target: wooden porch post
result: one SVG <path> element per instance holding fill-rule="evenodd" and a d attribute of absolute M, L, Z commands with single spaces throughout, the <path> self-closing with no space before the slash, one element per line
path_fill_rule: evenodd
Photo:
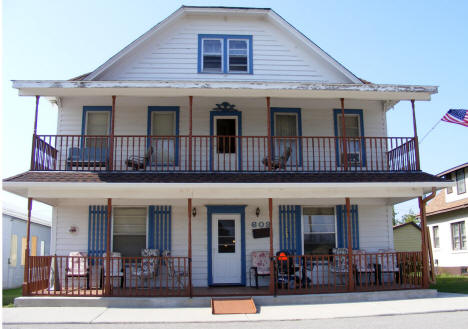
<path fill-rule="evenodd" d="M 268 198 L 269 206 L 269 235 L 270 233 L 269 240 L 269 246 L 270 268 L 270 279 L 269 286 L 270 294 L 274 295 L 274 284 L 275 286 L 274 277 L 274 272 L 273 255 L 274 257 L 273 248 L 273 207 L 272 198 Z"/>
<path fill-rule="evenodd" d="M 415 146 L 416 160 L 416 169 L 419 170 L 420 170 L 420 162 L 419 147 L 418 138 L 416 121 L 415 108 L 415 100 L 413 99 L 411 100 L 412 112 L 413 121 L 414 139 Z M 408 162 L 408 166 L 410 165 Z"/>
<path fill-rule="evenodd" d="M 27 296 L 30 294 L 29 287 L 29 267 L 30 245 L 30 229 L 31 219 L 32 203 L 33 199 L 32 198 L 28 198 L 28 212 L 27 233 L 27 237 L 25 253 L 24 277 L 23 281 L 22 292 L 23 296 Z"/>
<path fill-rule="evenodd" d="M 192 286 L 192 230 L 191 219 L 192 203 L 192 199 L 188 197 L 188 263 L 189 261 L 188 266 L 189 276 L 188 280 L 189 280 L 188 284 L 189 288 L 189 295 L 191 299 L 193 295 Z"/>
<path fill-rule="evenodd" d="M 272 153 L 271 126 L 271 112 L 270 101 L 270 97 L 266 97 L 267 109 L 267 123 L 268 139 L 267 143 L 268 147 L 268 170 L 271 171 L 272 169 Z"/>
<path fill-rule="evenodd" d="M 426 224 L 426 205 L 428 201 L 435 197 L 436 193 L 436 188 L 432 188 L 432 193 L 425 198 L 418 197 L 418 202 L 420 211 L 421 239 L 422 265 L 422 278 L 423 288 L 428 288 L 429 284 L 428 251 L 428 235 L 426 232 L 427 229 Z"/>
<path fill-rule="evenodd" d="M 354 291 L 354 280 L 353 276 L 354 272 L 353 257 L 352 251 L 353 249 L 352 238 L 351 229 L 352 231 L 351 222 L 351 211 L 350 198 L 345 198 L 346 202 L 346 214 L 347 236 L 348 258 L 348 276 L 349 274 L 348 281 L 348 290 L 350 291 Z"/>
<path fill-rule="evenodd" d="M 38 113 L 38 109 L 40 96 L 36 94 L 35 118 L 34 120 L 33 135 L 32 144 L 31 153 L 32 151 L 31 157 L 30 170 L 36 169 L 34 168 L 34 164 L 35 156 L 34 157 L 35 151 L 36 139 L 37 131 Z"/>
<path fill-rule="evenodd" d="M 110 246 L 110 238 L 111 226 L 112 204 L 112 199 L 108 197 L 107 212 L 107 220 L 106 241 L 106 271 L 107 275 L 105 277 L 105 290 L 104 294 L 109 297 L 111 294 L 110 287 L 111 289 L 110 282 L 110 253 L 111 255 Z"/>
<path fill-rule="evenodd" d="M 343 163 L 343 167 L 345 171 L 348 170 L 347 147 L 346 135 L 345 128 L 345 121 L 344 102 L 344 98 L 340 98 L 341 104 L 342 123 L 341 125 L 342 135 L 343 149 L 343 153 L 344 153 L 342 161 Z"/>
<path fill-rule="evenodd" d="M 114 94 L 112 97 L 112 103 L 111 122 L 110 140 L 109 147 L 109 170 L 113 170 L 114 148 L 114 137 L 115 129 L 114 131 L 115 123 L 115 113 L 116 101 L 116 97 Z"/>
<path fill-rule="evenodd" d="M 193 170 L 192 169 L 192 151 L 193 153 L 192 146 L 192 133 L 193 135 L 192 126 L 192 121 L 193 101 L 193 96 L 189 96 L 189 171 Z M 189 209 L 189 214 L 191 211 L 191 206 Z"/>

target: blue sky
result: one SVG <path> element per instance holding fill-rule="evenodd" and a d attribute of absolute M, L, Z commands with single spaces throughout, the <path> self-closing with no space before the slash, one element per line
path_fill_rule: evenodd
<path fill-rule="evenodd" d="M 182 5 L 212 5 L 258 7 L 270 7 L 359 77 L 375 83 L 391 83 L 439 86 L 439 93 L 429 102 L 416 102 L 418 129 L 420 138 L 438 121 L 449 108 L 468 108 L 468 28 L 466 24 L 468 1 L 277 1 L 145 1 L 141 0 L 123 1 L 70 1 L 4 0 L 3 4 L 2 149 L 2 177 L 8 177 L 27 170 L 29 166 L 34 109 L 34 98 L 17 97 L 17 92 L 11 88 L 11 79 L 52 80 L 67 79 L 93 70 L 113 55 Z M 468 161 L 468 128 L 442 122 L 421 144 L 421 164 L 424 171 L 435 174 L 443 170 Z M 409 102 L 400 102 L 387 116 L 390 136 L 412 136 L 411 108 Z M 38 133 L 43 134 L 55 134 L 56 111 L 42 98 L 40 107 Z M 4 192 L 3 198 L 7 203 L 25 207 L 26 201 Z M 414 201 L 396 207 L 400 215 L 417 206 Z M 36 214 L 46 216 L 51 212 L 48 208 L 35 205 Z"/>

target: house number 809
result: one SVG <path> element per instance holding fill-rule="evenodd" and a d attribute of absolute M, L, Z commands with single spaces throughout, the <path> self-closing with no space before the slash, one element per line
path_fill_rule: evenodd
<path fill-rule="evenodd" d="M 251 224 L 252 228 L 268 228 L 270 225 L 269 221 L 253 221 Z"/>

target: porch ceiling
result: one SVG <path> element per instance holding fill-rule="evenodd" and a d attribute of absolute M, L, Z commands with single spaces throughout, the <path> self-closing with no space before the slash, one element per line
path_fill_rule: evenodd
<path fill-rule="evenodd" d="M 4 190 L 23 196 L 46 200 L 50 204 L 54 200 L 72 198 L 82 199 L 95 198 L 146 199 L 149 195 L 153 199 L 252 199 L 270 198 L 281 199 L 340 198 L 348 197 L 352 198 L 387 199 L 389 203 L 395 203 L 411 199 L 430 192 L 433 187 L 442 188 L 453 185 L 453 183 L 424 173 L 375 173 L 366 179 L 366 174 L 335 173 L 309 174 L 281 174 L 277 173 L 257 174 L 231 174 L 201 173 L 195 174 L 121 173 L 101 173 L 45 172 L 28 172 L 3 181 Z"/>
<path fill-rule="evenodd" d="M 19 89 L 19 94 L 23 96 L 33 96 L 37 95 L 53 97 L 68 96 L 159 96 L 164 97 L 187 96 L 207 96 L 216 97 L 222 95 L 226 97 L 264 97 L 301 98 L 338 98 L 394 101 L 405 100 L 430 100 L 431 95 L 438 92 L 438 88 L 433 86 L 396 85 L 382 84 L 341 84 L 319 83 L 287 82 L 243 81 L 69 81 L 13 80 L 13 88 Z"/>

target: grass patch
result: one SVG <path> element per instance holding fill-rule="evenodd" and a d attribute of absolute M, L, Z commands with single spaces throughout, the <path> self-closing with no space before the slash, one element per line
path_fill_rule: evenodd
<path fill-rule="evenodd" d="M 436 289 L 440 292 L 460 293 L 464 294 L 468 294 L 468 276 L 452 275 L 443 274 L 436 277 L 436 284 L 432 284 L 430 288 Z"/>
<path fill-rule="evenodd" d="M 10 289 L 6 289 L 2 291 L 3 295 L 3 307 L 13 307 L 14 298 L 18 297 L 22 295 L 22 288 L 20 287 L 18 288 Z"/>

